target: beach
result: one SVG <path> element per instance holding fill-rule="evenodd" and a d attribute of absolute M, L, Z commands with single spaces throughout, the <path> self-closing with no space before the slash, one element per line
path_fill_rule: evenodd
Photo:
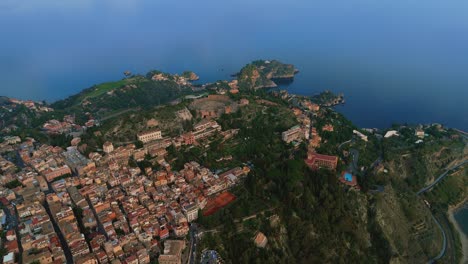
<path fill-rule="evenodd" d="M 459 263 L 462 264 L 467 264 L 468 262 L 468 239 L 466 235 L 461 228 L 458 222 L 456 221 L 455 216 L 456 211 L 466 203 L 468 199 L 465 199 L 464 201 L 454 206 L 450 206 L 448 210 L 448 217 L 450 222 L 452 223 L 458 234 L 462 245 L 462 251 L 463 255 Z"/>

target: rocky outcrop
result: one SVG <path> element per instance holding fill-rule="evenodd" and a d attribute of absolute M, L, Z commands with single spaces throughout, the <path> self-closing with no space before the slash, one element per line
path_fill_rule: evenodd
<path fill-rule="evenodd" d="M 240 72 L 236 75 L 238 79 L 239 83 L 239 87 L 242 89 L 251 89 L 270 88 L 277 87 L 275 80 L 289 79 L 293 79 L 298 70 L 294 68 L 294 66 L 290 64 L 285 64 L 275 60 L 271 61 L 265 60 L 259 60 L 251 63 L 242 68 Z"/>
<path fill-rule="evenodd" d="M 182 76 L 186 78 L 190 81 L 194 81 L 199 80 L 199 76 L 194 73 L 195 72 L 190 71 L 186 71 L 182 73 Z"/>

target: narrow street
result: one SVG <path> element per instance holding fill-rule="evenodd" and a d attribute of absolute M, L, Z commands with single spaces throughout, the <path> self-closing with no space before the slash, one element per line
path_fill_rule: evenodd
<path fill-rule="evenodd" d="M 55 231 L 58 236 L 59 239 L 67 261 L 67 263 L 73 263 L 73 258 L 71 252 L 65 239 L 55 220 L 55 219 L 51 213 L 49 206 L 47 202 L 43 202 L 45 203 L 43 205 L 46 211 L 49 216 L 52 223 Z"/>
<path fill-rule="evenodd" d="M 21 243 L 20 235 L 19 230 L 19 224 L 18 215 L 15 207 L 11 205 L 10 205 L 6 207 L 4 211 L 5 213 L 7 226 L 5 230 L 11 230 L 11 229 L 15 230 L 16 235 L 17 237 L 19 253 L 18 263 L 22 263 L 22 255 L 23 249 Z M 13 215 L 10 210 L 16 211 L 14 215 Z"/>
<path fill-rule="evenodd" d="M 196 223 L 192 223 L 190 227 L 190 233 L 189 231 L 190 238 L 190 242 L 189 257 L 187 263 L 190 264 L 195 264 L 196 262 L 197 243 L 198 235 L 198 228 Z"/>

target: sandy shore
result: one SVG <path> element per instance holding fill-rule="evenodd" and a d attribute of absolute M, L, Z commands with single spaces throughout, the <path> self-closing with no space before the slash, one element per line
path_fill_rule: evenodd
<path fill-rule="evenodd" d="M 463 255 L 461 261 L 460 259 L 460 264 L 467 264 L 468 262 L 468 239 L 466 235 L 463 232 L 458 223 L 455 219 L 454 214 L 455 212 L 459 207 L 464 205 L 467 201 L 467 199 L 466 199 L 462 202 L 455 206 L 450 206 L 448 210 L 448 216 L 449 220 L 453 225 L 459 235 L 462 246 L 462 251 Z"/>

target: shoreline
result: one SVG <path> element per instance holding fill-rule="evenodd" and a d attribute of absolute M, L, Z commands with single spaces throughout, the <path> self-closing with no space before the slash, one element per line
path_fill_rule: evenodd
<path fill-rule="evenodd" d="M 462 258 L 461 258 L 459 263 L 464 264 L 464 263 L 468 263 L 468 239 L 467 235 L 463 232 L 459 224 L 456 220 L 454 214 L 455 216 L 456 211 L 461 208 L 464 204 L 468 202 L 468 198 L 465 198 L 464 200 L 457 204 L 449 207 L 447 212 L 449 220 L 454 227 L 459 236 L 462 248 Z"/>

